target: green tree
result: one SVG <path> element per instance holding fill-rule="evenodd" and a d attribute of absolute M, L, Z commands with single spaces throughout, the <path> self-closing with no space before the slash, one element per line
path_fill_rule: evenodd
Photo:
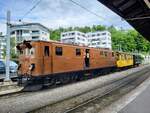
<path fill-rule="evenodd" d="M 60 28 L 53 30 L 51 28 L 50 33 L 50 39 L 55 40 L 60 40 L 60 36 L 61 32 L 71 31 L 73 30 L 83 32 L 85 33 L 90 32 L 101 31 L 106 30 L 110 31 L 112 39 L 112 46 L 113 50 L 120 50 L 120 49 L 127 52 L 132 52 L 136 51 L 143 52 L 150 52 L 150 42 L 149 42 L 142 37 L 138 32 L 132 29 L 130 30 L 124 30 L 123 28 L 119 29 L 117 29 L 113 26 L 108 27 L 101 25 L 94 25 L 91 27 L 87 26 L 83 27 L 76 27 L 72 28 L 74 27 L 64 28 L 60 27 Z"/>

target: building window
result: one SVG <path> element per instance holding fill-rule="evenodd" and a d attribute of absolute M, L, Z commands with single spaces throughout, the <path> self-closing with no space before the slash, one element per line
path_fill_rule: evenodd
<path fill-rule="evenodd" d="M 49 56 L 49 46 L 45 46 L 44 49 L 44 54 L 45 56 Z"/>
<path fill-rule="evenodd" d="M 15 33 L 15 31 L 13 31 L 12 30 L 11 35 L 14 35 Z"/>
<path fill-rule="evenodd" d="M 56 47 L 55 50 L 56 55 L 61 56 L 62 56 L 62 47 Z"/>
<path fill-rule="evenodd" d="M 37 36 L 33 36 L 32 38 L 33 40 L 38 39 L 40 38 Z"/>
<path fill-rule="evenodd" d="M 85 37 L 84 33 L 82 36 Z"/>
<path fill-rule="evenodd" d="M 92 37 L 95 37 L 95 34 L 93 34 Z"/>
<path fill-rule="evenodd" d="M 33 33 L 39 33 L 39 31 L 38 30 L 34 30 L 34 31 L 31 32 Z"/>
<path fill-rule="evenodd" d="M 23 33 L 29 33 L 29 30 L 23 30 Z"/>
<path fill-rule="evenodd" d="M 67 35 L 63 34 L 62 37 L 65 37 Z"/>
<path fill-rule="evenodd" d="M 81 54 L 81 49 L 77 48 L 76 51 L 76 56 L 80 56 Z"/>
<path fill-rule="evenodd" d="M 106 35 L 106 33 L 102 33 L 102 35 Z"/>
<path fill-rule="evenodd" d="M 19 35 L 19 30 L 18 31 L 17 29 L 16 34 Z"/>
<path fill-rule="evenodd" d="M 100 34 L 97 34 L 97 36 L 100 36 Z"/>

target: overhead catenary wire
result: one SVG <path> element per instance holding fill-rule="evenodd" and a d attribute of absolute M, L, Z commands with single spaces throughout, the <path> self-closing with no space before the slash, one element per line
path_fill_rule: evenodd
<path fill-rule="evenodd" d="M 73 0 L 68 0 L 70 1 L 76 5 L 80 7 L 90 13 L 104 20 L 105 20 L 105 18 L 90 10 L 77 2 Z"/>
<path fill-rule="evenodd" d="M 34 4 L 33 6 L 30 10 L 29 8 L 29 11 L 26 12 L 21 19 L 19 19 L 20 22 L 29 14 L 39 5 L 42 0 L 38 0 L 40 1 L 36 2 L 35 6 Z"/>
<path fill-rule="evenodd" d="M 76 5 L 87 11 L 92 14 L 104 20 L 106 20 L 105 18 L 90 10 L 77 2 L 73 0 L 68 0 L 70 1 Z M 124 21 L 124 20 L 128 21 L 141 20 L 146 19 L 150 19 L 150 16 L 145 16 L 143 17 L 128 18 L 123 18 L 120 20 Z M 111 22 L 113 21 L 107 19 L 108 21 L 112 21 Z"/>
<path fill-rule="evenodd" d="M 78 6 L 90 13 L 94 15 L 99 18 L 103 19 L 105 22 L 106 20 L 112 23 L 114 22 L 114 21 L 99 15 L 93 11 L 90 10 L 84 6 L 73 0 L 69 0 L 69 1 Z"/>

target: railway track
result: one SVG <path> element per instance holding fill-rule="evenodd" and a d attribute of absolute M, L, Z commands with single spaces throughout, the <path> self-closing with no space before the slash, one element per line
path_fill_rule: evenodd
<path fill-rule="evenodd" d="M 6 94 L 0 95 L 0 99 L 3 98 L 7 98 L 16 96 L 23 95 L 28 93 L 29 95 L 29 92 L 17 91 L 19 92 L 15 92 Z M 56 85 L 54 85 L 49 88 L 51 89 L 53 89 L 59 87 L 61 86 L 58 84 Z M 14 81 L 17 81 L 17 76 L 14 76 L 10 78 Z M 1 80 L 5 79 L 1 77 L 0 80 Z M 89 79 L 83 79 L 85 80 L 81 80 L 84 81 Z M 70 84 L 68 83 L 69 84 L 64 84 L 63 86 Z M 120 80 L 121 80 L 125 78 L 121 78 Z M 113 82 L 119 81 L 119 80 L 117 80 Z M 73 83 L 76 81 L 71 82 Z M 45 90 L 48 89 L 47 87 Z M 106 85 L 105 83 L 104 85 Z"/>
<path fill-rule="evenodd" d="M 134 85 L 135 87 L 133 88 L 135 88 L 146 79 L 149 77 L 150 72 L 148 70 L 146 71 L 137 73 L 136 75 L 128 76 L 124 78 L 117 81 L 116 81 L 112 84 L 110 85 L 116 84 L 115 87 L 109 87 L 109 85 L 106 89 L 106 91 L 105 91 L 99 95 L 92 98 L 81 103 L 74 107 L 67 110 L 63 111 L 63 113 L 74 113 L 78 112 L 79 113 L 83 113 L 87 108 L 91 108 L 91 106 L 94 106 L 95 106 L 95 105 L 100 103 L 100 100 L 107 95 L 111 95 L 116 91 L 120 91 L 118 90 L 131 86 L 129 85 Z M 93 107 L 93 111 L 95 111 L 94 108 L 95 107 Z M 142 75 L 144 76 L 139 76 Z"/>
<path fill-rule="evenodd" d="M 105 97 L 109 96 L 108 95 L 112 96 L 115 91 L 115 94 L 118 90 L 118 94 L 122 94 L 117 98 L 121 98 L 120 97 L 125 94 L 124 93 L 120 93 L 121 88 L 123 90 L 122 92 L 126 91 L 126 87 L 128 89 L 127 87 L 131 87 L 129 91 L 133 90 L 135 88 L 140 84 L 146 79 L 148 78 L 150 73 L 149 70 L 150 68 L 148 67 L 139 72 L 137 72 L 130 74 L 131 75 L 114 81 L 104 85 L 92 90 L 76 96 L 74 97 L 69 98 L 62 101 L 59 101 L 53 104 L 48 105 L 32 111 L 31 113 L 41 113 L 49 111 L 47 112 L 51 113 L 74 113 L 79 112 L 83 113 L 85 109 L 89 107 L 94 106 L 94 103 L 98 103 L 97 105 L 101 105 L 100 106 L 102 110 L 105 106 L 106 107 L 102 100 L 103 100 L 103 98 L 105 102 Z M 112 98 L 117 100 L 112 100 L 114 101 L 118 100 L 114 97 Z M 101 101 L 103 102 L 100 104 L 99 104 Z M 109 104 L 110 104 L 110 102 L 106 103 Z M 126 94 L 128 92 L 127 90 Z M 97 113 L 96 111 L 95 113 Z M 98 102 L 97 101 L 98 99 Z"/>
<path fill-rule="evenodd" d="M 12 97 L 16 95 L 20 95 L 25 93 L 22 91 L 18 91 L 20 92 L 15 92 L 6 94 L 0 95 L 0 98 L 3 97 L 7 96 L 5 97 L 11 97 L 12 95 Z M 18 77 L 16 76 L 18 75 L 14 74 L 11 76 L 11 80 L 14 82 L 16 82 Z M 55 88 L 60 87 L 60 84 L 56 84 L 47 88 L 45 89 L 51 88 L 49 89 L 54 89 Z M 4 78 L 4 75 L 0 75 L 0 82 L 3 82 Z M 65 86 L 66 85 L 75 83 L 75 81 L 70 82 L 72 83 L 67 83 L 62 86 Z M 90 78 L 84 78 L 82 81 L 88 80 Z M 95 76 L 98 77 L 100 76 Z M 112 71 L 111 73 L 113 73 Z M 104 76 L 103 74 L 102 76 Z"/>
<path fill-rule="evenodd" d="M 3 102 L 1 106 L 0 107 L 3 106 L 2 108 L 5 108 L 7 105 L 7 109 L 3 109 L 4 112 L 9 111 L 12 107 L 14 108 L 15 106 L 14 112 L 18 113 L 24 111 L 25 109 L 25 112 L 35 112 L 40 113 L 41 110 L 43 112 L 44 107 L 45 107 L 49 106 L 48 103 L 52 105 L 49 105 L 54 107 L 56 111 L 58 109 L 55 106 L 55 104 L 64 103 L 62 102 L 67 103 L 68 100 L 72 99 L 72 97 L 67 97 L 66 99 L 62 100 L 55 99 L 58 101 L 54 102 L 53 103 L 53 99 L 55 101 L 51 96 L 49 96 L 53 94 L 52 90 L 43 90 L 45 91 L 31 92 L 20 92 L 16 94 L 11 94 L 6 96 L 0 97 L 1 102 Z M 134 74 L 128 75 L 128 78 L 127 76 L 122 78 L 110 81 L 107 83 L 103 85 L 102 85 L 90 90 L 91 91 L 83 92 L 82 95 L 81 93 L 73 97 L 76 101 L 76 97 L 77 99 L 80 94 L 81 96 L 86 94 L 84 93 L 89 93 L 93 92 L 93 94 L 97 94 L 93 96 L 89 99 L 86 99 L 86 100 L 79 103 L 74 104 L 73 107 L 69 102 L 66 107 L 65 104 L 62 104 L 63 108 L 62 107 L 61 112 L 59 111 L 54 112 L 56 113 L 59 112 L 59 113 L 66 113 L 73 112 L 80 109 L 84 106 L 87 106 L 89 103 L 94 102 L 94 98 L 99 98 L 103 97 L 108 94 L 114 91 L 115 90 L 120 89 L 121 85 L 123 87 L 124 85 L 129 84 L 129 79 L 130 81 L 130 82 L 135 80 L 137 78 L 142 74 L 144 75 L 148 72 L 150 68 L 148 67 L 147 67 L 143 69 L 142 70 L 141 72 L 137 72 L 135 71 Z M 16 101 L 12 103 L 14 104 L 10 104 L 8 108 L 8 106 L 7 103 L 13 101 L 15 100 Z M 48 112 L 52 111 L 52 113 L 54 113 L 52 108 L 50 107 L 49 110 L 47 110 Z M 32 106 L 28 106 L 28 103 L 32 103 L 33 101 L 34 105 L 30 104 Z M 93 91 L 97 90 L 100 93 L 98 94 Z M 34 99 L 35 96 L 40 98 L 38 98 Z M 41 103 L 42 103 L 45 105 L 44 106 L 40 104 Z M 64 93 L 62 91 L 62 97 Z M 71 105 L 71 107 L 68 107 L 68 105 Z M 69 84 L 68 86 L 64 86 L 66 87 L 70 86 Z M 5 103 L 2 101 L 6 101 Z M 136 72 L 136 75 L 133 75 L 135 74 Z M 57 90 L 58 89 L 54 90 L 57 91 Z M 40 99 L 41 97 L 42 99 L 42 100 Z M 24 101 L 24 103 L 21 102 Z M 47 103 L 48 104 L 44 104 L 45 103 Z M 42 96 L 45 95 L 44 97 Z M 58 96 L 57 98 L 59 98 Z M 35 103 L 36 101 L 36 105 Z M 114 89 L 115 88 L 117 89 Z M 31 100 L 32 99 L 34 100 Z M 12 105 L 14 106 L 11 106 Z"/>

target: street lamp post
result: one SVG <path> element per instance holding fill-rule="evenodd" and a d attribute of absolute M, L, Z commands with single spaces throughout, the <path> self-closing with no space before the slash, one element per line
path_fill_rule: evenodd
<path fill-rule="evenodd" d="M 1 55 L 2 48 L 1 50 L 1 45 L 2 41 L 1 40 L 2 40 L 0 36 L 0 58 L 1 60 L 2 53 Z M 0 33 L 0 35 L 1 35 L 1 34 Z"/>
<path fill-rule="evenodd" d="M 9 71 L 10 73 L 9 68 L 10 54 L 10 11 L 7 11 L 7 24 L 6 22 L 7 28 L 7 33 L 6 37 L 7 35 L 6 42 L 6 76 L 4 81 L 11 81 L 10 79 L 10 75 Z"/>

